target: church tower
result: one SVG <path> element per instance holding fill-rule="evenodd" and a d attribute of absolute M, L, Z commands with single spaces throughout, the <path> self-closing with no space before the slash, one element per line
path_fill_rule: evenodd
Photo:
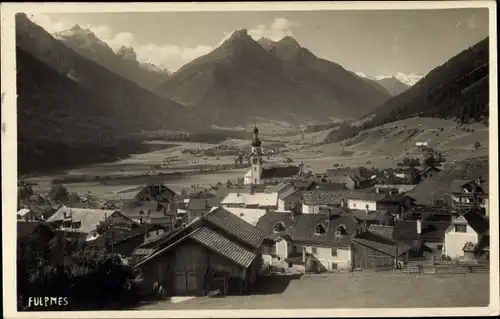
<path fill-rule="evenodd" d="M 251 161 L 251 184 L 261 184 L 262 166 L 262 153 L 261 142 L 258 136 L 259 130 L 255 125 L 253 132 L 253 138 L 251 146 L 250 163 Z"/>

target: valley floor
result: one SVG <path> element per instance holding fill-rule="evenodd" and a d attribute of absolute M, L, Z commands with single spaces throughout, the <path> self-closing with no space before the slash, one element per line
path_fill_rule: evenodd
<path fill-rule="evenodd" d="M 428 307 L 486 307 L 489 303 L 489 273 L 467 274 L 415 275 L 387 272 L 372 272 L 368 271 L 350 274 L 338 274 L 273 276 L 261 278 L 251 295 L 218 297 L 196 298 L 177 303 L 165 301 L 143 306 L 139 310 L 189 310 L 212 309 L 298 309 L 305 308 L 310 309 L 341 308 L 405 308 Z"/>

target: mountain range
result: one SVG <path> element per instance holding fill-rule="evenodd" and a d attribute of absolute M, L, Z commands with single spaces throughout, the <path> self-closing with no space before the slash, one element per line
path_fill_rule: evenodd
<path fill-rule="evenodd" d="M 394 79 L 404 84 L 408 87 L 410 87 L 414 85 L 424 77 L 424 75 L 420 73 L 416 73 L 414 72 L 406 74 L 401 72 L 398 72 L 394 74 L 384 75 L 372 76 L 367 74 L 363 72 L 355 72 L 358 76 L 376 81 L 380 81 L 386 79 Z"/>
<path fill-rule="evenodd" d="M 105 156 L 109 161 L 132 150 L 140 150 L 140 145 L 134 142 L 134 134 L 142 130 L 168 129 L 172 130 L 187 129 L 203 126 L 204 122 L 190 116 L 189 110 L 170 100 L 162 98 L 70 49 L 43 29 L 29 20 L 25 14 L 16 14 L 16 42 L 18 99 L 17 108 L 18 116 L 19 168 L 22 173 L 40 169 L 59 168 L 64 166 L 85 163 L 91 158 L 98 161 Z"/>
<path fill-rule="evenodd" d="M 138 62 L 136 53 L 133 48 L 122 46 L 116 53 L 104 42 L 97 37 L 93 32 L 88 29 L 84 29 L 77 24 L 70 29 L 53 34 L 54 37 L 59 40 L 67 46 L 83 56 L 96 62 L 117 74 L 125 78 L 133 81 L 142 87 L 151 90 L 166 80 L 171 75 L 169 71 L 150 63 L 144 63 Z"/>
<path fill-rule="evenodd" d="M 308 120 L 326 120 L 330 118 L 347 120 L 363 118 L 366 126 L 374 126 L 414 116 L 456 117 L 463 121 L 486 121 L 488 116 L 488 38 L 466 50 L 434 70 L 410 87 L 405 86 L 401 81 L 416 81 L 417 75 L 382 77 L 372 77 L 351 72 L 336 63 L 319 58 L 288 36 L 278 41 L 262 38 L 255 42 L 244 29 L 235 31 L 229 38 L 213 51 L 190 62 L 173 74 L 156 66 L 138 62 L 133 48 L 122 47 L 116 53 L 93 33 L 78 26 L 53 35 L 29 20 L 25 14 L 17 14 L 16 19 L 16 47 L 17 61 L 19 162 L 20 170 L 25 172 L 82 164 L 92 161 L 112 160 L 142 149 L 135 133 L 143 131 L 170 130 L 199 131 L 216 125 L 227 127 L 253 122 L 257 118 L 277 119 L 298 124 Z"/>
<path fill-rule="evenodd" d="M 257 118 L 270 118 L 283 120 L 292 123 L 301 123 L 306 119 L 321 119 L 330 118 L 353 119 L 365 114 L 390 98 L 390 94 L 361 79 L 337 64 L 317 57 L 291 37 L 285 37 L 277 42 L 267 39 L 253 40 L 248 34 L 246 28 L 234 32 L 231 37 L 211 52 L 185 65 L 172 75 L 154 91 L 160 96 L 171 99 L 204 113 L 207 118 L 215 124 L 242 124 Z"/>
<path fill-rule="evenodd" d="M 413 86 L 401 94 L 390 99 L 364 117 L 367 121 L 364 125 L 373 127 L 394 121 L 416 116 L 447 118 L 454 118 L 462 122 L 487 122 L 489 115 L 489 38 L 485 38 L 473 46 L 461 52 L 440 66 L 435 68 Z"/>

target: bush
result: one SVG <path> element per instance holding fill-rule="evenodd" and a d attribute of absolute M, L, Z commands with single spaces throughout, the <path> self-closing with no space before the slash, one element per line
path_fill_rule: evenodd
<path fill-rule="evenodd" d="M 59 296 L 67 298 L 68 305 L 54 305 L 50 307 L 44 307 L 43 310 L 87 310 L 120 309 L 140 301 L 140 291 L 139 287 L 142 277 L 123 261 L 120 256 L 115 254 L 108 254 L 103 250 L 94 251 L 82 249 L 76 250 L 71 241 L 63 240 L 64 248 L 60 247 L 63 251 L 68 251 L 62 258 L 65 262 L 59 266 L 55 265 L 51 259 L 52 251 L 56 243 L 52 242 L 52 247 L 43 246 L 32 239 L 27 241 L 18 241 L 18 255 L 17 266 L 18 290 L 17 290 L 19 310 L 41 310 L 39 309 L 26 309 L 27 303 L 27 296 L 33 297 L 38 296 Z"/>

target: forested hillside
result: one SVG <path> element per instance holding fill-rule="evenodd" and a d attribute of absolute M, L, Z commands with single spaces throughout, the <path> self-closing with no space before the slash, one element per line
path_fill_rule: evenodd
<path fill-rule="evenodd" d="M 375 127 L 390 122 L 417 116 L 445 118 L 455 118 L 462 122 L 487 122 L 489 109 L 489 37 L 463 51 L 442 65 L 436 68 L 412 87 L 401 94 L 390 99 L 367 116 L 370 120 L 364 123 L 364 127 Z"/>

